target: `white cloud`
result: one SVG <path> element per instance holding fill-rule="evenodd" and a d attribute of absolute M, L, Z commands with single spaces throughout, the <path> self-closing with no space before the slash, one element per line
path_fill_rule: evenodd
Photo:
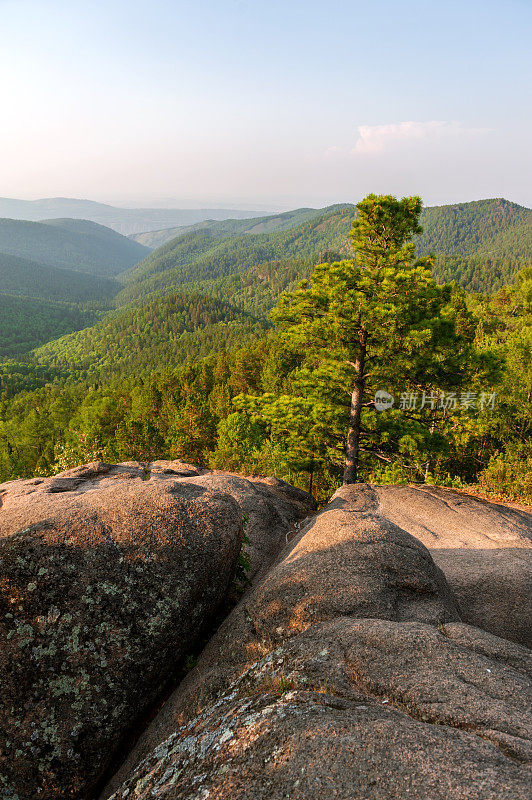
<path fill-rule="evenodd" d="M 406 121 L 404 122 L 370 126 L 362 125 L 357 128 L 358 137 L 351 152 L 352 155 L 365 154 L 378 154 L 392 149 L 401 144 L 428 142 L 440 142 L 444 140 L 461 139 L 483 133 L 485 129 L 466 128 L 462 123 L 453 121 L 430 121 L 422 122 Z"/>

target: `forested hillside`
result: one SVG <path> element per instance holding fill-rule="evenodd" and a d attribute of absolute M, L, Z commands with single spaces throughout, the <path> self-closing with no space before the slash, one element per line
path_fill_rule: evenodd
<path fill-rule="evenodd" d="M 425 208 L 422 214 L 421 221 L 423 232 L 417 241 L 419 250 L 425 252 L 432 250 L 443 255 L 475 255 L 497 258 L 512 256 L 516 258 L 532 257 L 532 248 L 530 228 L 532 220 L 532 212 L 528 209 L 503 199 L 477 201 L 460 204 Z"/>
<path fill-rule="evenodd" d="M 73 331 L 77 331 L 94 323 L 97 317 L 95 313 L 71 304 L 24 297 L 12 296 L 0 293 L 0 358 L 7 358 L 23 354 L 51 339 L 55 339 Z"/>
<path fill-rule="evenodd" d="M 110 229 L 92 222 L 66 219 L 41 222 L 33 222 L 11 219 L 0 219 L 0 252 L 51 266 L 89 273 L 94 275 L 112 277 L 135 264 L 147 254 L 147 249 Z"/>
<path fill-rule="evenodd" d="M 265 318 L 283 291 L 293 289 L 301 278 L 309 276 L 317 262 L 351 256 L 348 233 L 356 207 L 341 204 L 321 211 L 302 209 L 271 217 L 203 223 L 162 246 L 118 277 L 123 287 L 116 299 L 117 305 L 127 307 L 148 297 L 152 302 L 145 310 L 136 309 L 100 322 L 96 330 L 57 343 L 53 342 L 38 356 L 40 360 L 94 373 L 104 364 L 123 363 L 122 352 L 134 346 L 137 327 L 130 325 L 131 314 L 144 316 L 141 328 L 151 324 L 154 331 L 166 331 L 172 340 L 177 318 L 170 298 L 167 308 L 157 295 L 163 292 L 198 292 L 244 310 L 259 318 Z M 531 212 L 501 199 L 425 209 L 422 216 L 424 232 L 416 241 L 419 254 L 434 251 L 437 255 L 433 274 L 438 282 L 456 280 L 470 290 L 493 291 L 512 279 L 519 267 L 532 261 Z M 106 252 L 106 271 L 124 257 L 123 244 L 147 250 L 106 228 L 84 220 L 52 220 L 39 224 L 4 219 L 0 224 L 0 268 L 1 290 L 6 293 L 100 306 L 111 301 L 121 284 L 110 279 L 41 264 L 1 253 L 2 243 L 52 259 L 72 263 L 84 252 L 91 264 L 103 265 L 99 253 Z M 10 318 L 21 325 L 23 304 L 4 303 L 5 323 L 0 340 L 0 352 L 5 356 L 24 352 L 24 342 L 27 350 L 91 323 L 94 317 L 73 307 L 26 305 L 26 331 L 7 336 Z M 171 351 L 173 359 L 208 353 L 212 325 L 225 323 L 224 316 L 207 322 L 210 332 L 198 333 L 187 327 L 188 342 Z M 138 362 L 145 368 L 155 363 L 159 353 L 158 344 L 152 356 L 145 352 Z M 171 323 L 162 319 L 168 311 Z M 142 347 L 155 346 L 153 340 Z"/>
<path fill-rule="evenodd" d="M 216 228 L 185 234 L 159 248 L 139 264 L 121 277 L 125 287 L 118 297 L 118 302 L 125 302 L 165 288 L 190 284 L 197 286 L 199 282 L 244 272 L 261 264 L 278 260 L 281 269 L 294 259 L 304 264 L 303 273 L 330 251 L 348 256 L 349 252 L 348 233 L 353 215 L 353 206 L 335 206 L 309 221 L 280 232 L 237 235 L 219 235 Z"/>
<path fill-rule="evenodd" d="M 184 363 L 188 360 L 205 356 L 218 349 L 236 347 L 263 333 L 267 325 L 228 303 L 197 294 L 168 294 L 145 303 L 138 303 L 108 315 L 93 327 L 48 343 L 34 353 L 35 362 L 50 369 L 69 373 L 78 378 L 92 377 L 100 380 L 111 375 L 125 375 L 155 370 L 163 365 Z"/>
<path fill-rule="evenodd" d="M 192 462 L 251 473 L 274 474 L 306 487 L 312 468 L 316 493 L 324 499 L 338 482 L 338 468 L 319 461 L 318 439 L 307 431 L 327 424 L 318 404 L 310 416 L 306 385 L 314 368 L 312 356 L 299 347 L 289 347 L 273 331 L 261 336 L 253 320 L 240 319 L 234 309 L 203 299 L 178 296 L 167 307 L 168 298 L 159 298 L 152 307 L 153 319 L 140 308 L 127 309 L 89 332 L 66 337 L 37 351 L 41 364 L 0 364 L 0 479 L 48 473 L 94 459 L 119 460 L 181 457 Z M 437 409 L 433 418 L 437 428 L 432 434 L 398 409 L 381 417 L 368 409 L 366 424 L 371 435 L 378 433 L 387 458 L 383 463 L 365 456 L 362 480 L 393 482 L 422 479 L 429 459 L 432 481 L 458 486 L 481 479 L 483 485 L 515 496 L 532 497 L 532 425 L 531 306 L 532 276 L 524 274 L 519 286 L 482 301 L 471 297 L 467 313 L 459 294 L 452 301 L 468 340 L 475 345 L 455 375 L 459 391 L 456 410 Z M 379 363 L 379 386 L 395 386 L 398 378 L 390 365 Z M 495 411 L 480 408 L 478 401 L 483 392 L 495 392 Z M 473 400 L 468 405 L 460 403 L 460 391 Z"/>
<path fill-rule="evenodd" d="M 110 300 L 121 287 L 115 280 L 38 263 L 0 252 L 0 292 L 15 295 L 52 300 L 68 301 L 83 303 Z"/>
<path fill-rule="evenodd" d="M 297 278 L 307 277 L 318 260 L 351 254 L 348 236 L 355 209 L 351 204 L 317 211 L 302 209 L 307 219 L 300 224 L 297 216 L 284 218 L 282 226 L 290 226 L 272 233 L 258 232 L 257 227 L 272 225 L 281 217 L 246 222 L 214 223 L 200 230 L 189 231 L 168 242 L 119 278 L 125 287 L 116 300 L 119 304 L 171 287 L 185 287 L 242 303 L 244 307 L 255 313 L 273 306 L 278 292 L 290 287 Z M 470 203 L 424 209 L 421 220 L 425 232 L 416 240 L 418 254 L 423 255 L 433 251 L 436 255 L 434 273 L 436 280 L 442 282 L 454 279 L 471 291 L 490 291 L 501 287 L 514 277 L 520 266 L 532 262 L 532 211 L 503 200 L 488 200 Z M 240 233 L 229 233 L 240 225 Z M 268 276 L 268 282 L 260 278 L 261 273 Z"/>
<path fill-rule="evenodd" d="M 48 223 L 37 223 L 5 219 L 0 222 L 0 359 L 25 353 L 46 342 L 91 325 L 107 310 L 120 285 L 112 278 L 105 275 L 121 271 L 136 261 L 145 249 L 110 230 L 84 220 L 53 220 Z"/>
<path fill-rule="evenodd" d="M 426 208 L 422 215 L 423 234 L 417 240 L 418 253 L 434 252 L 437 256 L 434 272 L 437 279 L 443 282 L 455 280 L 471 291 L 491 291 L 500 288 L 513 278 L 521 266 L 532 263 L 532 211 L 502 199 L 480 201 L 450 206 Z"/>
<path fill-rule="evenodd" d="M 305 485 L 311 471 L 318 491 L 329 492 L 339 473 L 308 447 L 317 437 L 303 433 L 311 422 L 308 396 L 311 389 L 312 356 L 301 347 L 287 348 L 266 318 L 284 290 L 294 288 L 303 276 L 310 276 L 317 263 L 352 256 L 349 235 L 355 207 L 346 205 L 329 208 L 301 221 L 298 216 L 282 215 L 281 229 L 258 234 L 248 221 L 217 223 L 176 237 L 121 276 L 120 305 L 90 328 L 61 337 L 27 353 L 46 337 L 59 335 L 87 323 L 89 317 L 73 306 L 4 297 L 0 384 L 0 479 L 45 472 L 95 458 L 119 459 L 179 456 L 201 464 L 275 474 Z M 403 416 L 389 416 L 390 428 L 372 431 L 382 437 L 392 471 L 368 459 L 363 476 L 377 480 L 423 479 L 429 461 L 438 481 L 473 481 L 483 474 L 500 486 L 521 480 L 517 474 L 532 423 L 530 416 L 530 275 L 524 270 L 518 285 L 482 299 L 457 292 L 445 314 L 454 314 L 473 350 L 457 368 L 477 396 L 494 385 L 502 400 L 495 416 L 464 407 L 456 417 L 442 416 L 440 433 L 427 435 L 415 426 L 405 433 Z M 424 210 L 425 233 L 417 240 L 417 252 L 437 251 L 434 275 L 439 281 L 456 277 L 471 288 L 494 291 L 530 260 L 530 211 L 501 200 Z M 385 362 L 379 367 L 383 385 L 397 383 L 397 376 Z M 30 264 L 25 286 L 27 291 L 32 280 Z M 325 416 L 311 423 L 323 427 Z"/>

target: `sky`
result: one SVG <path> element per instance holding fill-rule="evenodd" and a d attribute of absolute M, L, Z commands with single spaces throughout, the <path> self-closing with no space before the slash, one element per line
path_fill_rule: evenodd
<path fill-rule="evenodd" d="M 531 65 L 532 0 L 322 0 L 149 0 L 0 0 L 0 196 L 30 199 L 66 196 L 132 205 L 258 207 L 278 209 L 357 201 L 370 192 L 421 196 L 427 206 L 499 196 L 532 206 Z"/>

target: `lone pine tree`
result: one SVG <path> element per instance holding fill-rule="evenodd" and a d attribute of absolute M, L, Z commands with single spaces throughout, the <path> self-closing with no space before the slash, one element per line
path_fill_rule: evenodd
<path fill-rule="evenodd" d="M 389 195 L 378 196 L 371 194 L 357 205 L 358 212 L 350 234 L 357 258 L 318 265 L 309 281 L 303 281 L 296 291 L 283 295 L 272 316 L 291 345 L 300 348 L 314 364 L 315 386 L 308 389 L 323 401 L 324 394 L 334 395 L 335 387 L 350 385 L 350 403 L 345 440 L 344 484 L 356 483 L 359 472 L 359 457 L 364 430 L 362 426 L 362 408 L 375 405 L 373 400 L 367 401 L 369 377 L 374 381 L 392 375 L 406 386 L 442 385 L 446 380 L 455 381 L 468 342 L 457 332 L 456 311 L 451 304 L 452 286 L 437 286 L 432 277 L 433 256 L 416 259 L 412 237 L 422 231 L 419 222 L 422 204 L 418 196 L 399 199 Z M 332 403 L 345 404 L 340 387 Z"/>

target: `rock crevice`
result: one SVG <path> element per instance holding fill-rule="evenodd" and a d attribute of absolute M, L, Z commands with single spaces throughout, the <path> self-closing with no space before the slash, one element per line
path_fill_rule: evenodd
<path fill-rule="evenodd" d="M 278 800 L 288 796 L 300 800 L 394 800 L 398 797 L 443 800 L 528 800 L 532 766 L 531 653 L 527 648 L 532 516 L 445 489 L 356 485 L 341 488 L 318 515 L 311 497 L 281 481 L 202 471 L 181 462 L 88 464 L 51 478 L 0 485 L 0 670 L 3 750 L 0 759 L 0 798 L 89 799 L 137 713 L 152 708 L 161 686 L 226 599 L 242 543 L 242 523 L 245 518 L 252 579 L 249 589 L 211 637 L 194 667 L 158 711 L 100 797 L 116 800 Z"/>
<path fill-rule="evenodd" d="M 117 465 L 98 463 L 85 465 L 50 478 L 0 484 L 0 797 L 24 800 L 90 797 L 125 737 L 151 709 L 185 656 L 215 619 L 229 591 L 242 545 L 244 512 L 250 521 L 255 572 L 264 567 L 287 525 L 313 508 L 311 498 L 279 481 L 249 481 L 232 475 L 201 475 L 196 468 L 177 462 L 155 462 L 149 465 L 133 462 Z"/>

